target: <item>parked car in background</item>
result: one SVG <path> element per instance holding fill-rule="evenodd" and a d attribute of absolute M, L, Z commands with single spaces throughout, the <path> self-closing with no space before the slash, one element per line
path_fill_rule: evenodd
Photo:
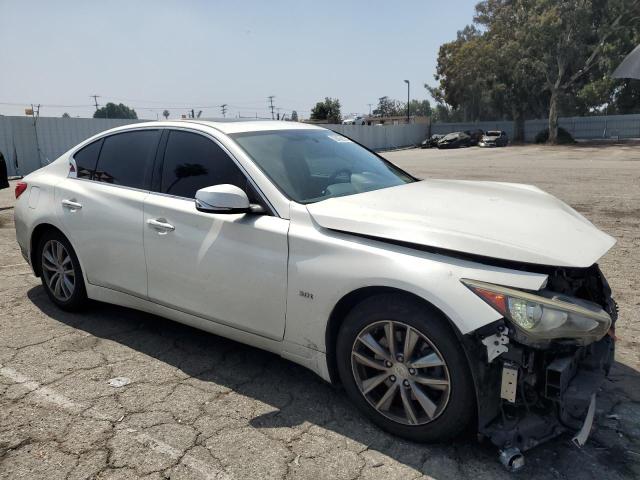
<path fill-rule="evenodd" d="M 276 353 L 310 369 L 329 382 L 341 383 L 356 407 L 384 430 L 413 441 L 444 441 L 456 436 L 474 422 L 477 431 L 500 448 L 509 467 L 520 465 L 522 452 L 568 430 L 591 428 L 596 392 L 609 370 L 614 355 L 613 330 L 617 312 L 608 284 L 596 263 L 616 242 L 563 202 L 533 186 L 483 181 L 419 180 L 348 138 L 318 126 L 289 122 L 252 122 L 220 123 L 189 120 L 142 123 L 109 130 L 88 139 L 16 184 L 15 223 L 17 242 L 52 303 L 65 310 L 80 310 L 89 298 L 149 312 Z M 459 132 L 443 137 L 442 145 L 469 145 L 469 135 Z"/>
<path fill-rule="evenodd" d="M 475 129 L 473 130 L 466 130 L 465 132 L 470 138 L 470 145 L 473 146 L 477 146 L 485 133 L 484 130 L 480 129 Z"/>
<path fill-rule="evenodd" d="M 366 125 L 366 119 L 362 116 L 357 116 L 343 120 L 342 124 L 347 125 Z"/>
<path fill-rule="evenodd" d="M 472 144 L 471 136 L 465 132 L 453 132 L 443 136 L 437 143 L 437 148 L 442 149 L 449 149 L 467 147 L 471 146 Z"/>
<path fill-rule="evenodd" d="M 508 142 L 508 137 L 506 133 L 507 132 L 494 130 L 495 131 L 487 131 L 482 137 L 478 145 L 481 147 L 502 147 L 507 146 Z"/>
<path fill-rule="evenodd" d="M 0 151 L 0 189 L 8 188 L 9 187 L 8 176 L 8 171 L 6 163 L 3 155 Z"/>
<path fill-rule="evenodd" d="M 433 148 L 437 147 L 438 141 L 444 137 L 444 135 L 440 134 L 434 134 L 428 138 L 424 140 L 421 144 L 421 148 L 425 149 L 426 148 Z"/>

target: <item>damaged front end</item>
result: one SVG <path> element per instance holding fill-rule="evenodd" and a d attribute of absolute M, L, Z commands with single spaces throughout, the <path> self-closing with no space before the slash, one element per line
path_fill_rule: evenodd
<path fill-rule="evenodd" d="M 471 281 L 463 281 L 475 293 L 497 310 L 503 310 L 505 318 L 467 335 L 465 341 L 476 384 L 478 399 L 479 432 L 501 450 L 501 461 L 509 470 L 517 470 L 523 463 L 522 453 L 566 431 L 579 431 L 573 441 L 581 447 L 589 434 L 595 408 L 595 395 L 608 373 L 614 358 L 614 327 L 617 316 L 617 308 L 608 285 L 598 266 L 585 269 L 550 268 L 545 271 L 549 279 L 544 290 L 533 294 Z"/>

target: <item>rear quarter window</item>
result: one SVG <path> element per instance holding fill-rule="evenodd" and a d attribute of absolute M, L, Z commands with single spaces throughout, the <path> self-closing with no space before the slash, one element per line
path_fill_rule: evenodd
<path fill-rule="evenodd" d="M 84 147 L 73 155 L 75 161 L 77 170 L 77 178 L 82 178 L 91 179 L 95 171 L 97 160 L 104 139 L 100 139 Z"/>
<path fill-rule="evenodd" d="M 118 185 L 141 189 L 146 187 L 146 175 L 150 170 L 156 151 L 160 134 L 159 130 L 140 130 L 111 135 L 105 138 L 99 157 L 93 180 Z"/>

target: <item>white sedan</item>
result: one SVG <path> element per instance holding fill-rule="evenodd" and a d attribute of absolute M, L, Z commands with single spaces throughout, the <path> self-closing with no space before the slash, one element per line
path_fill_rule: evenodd
<path fill-rule="evenodd" d="M 65 310 L 79 310 L 90 298 L 146 311 L 279 354 L 310 369 L 329 382 L 340 383 L 360 410 L 385 430 L 415 441 L 440 441 L 456 436 L 471 423 L 502 450 L 504 463 L 512 469 L 522 464 L 522 452 L 568 429 L 584 427 L 578 443 L 588 435 L 596 391 L 613 358 L 612 330 L 617 314 L 608 285 L 595 262 L 616 242 L 567 205 L 533 186 L 490 182 L 419 180 L 346 137 L 320 127 L 290 122 L 249 122 L 221 123 L 182 121 L 138 124 L 114 129 L 92 137 L 17 184 L 15 214 L 18 244 L 53 303 Z"/>

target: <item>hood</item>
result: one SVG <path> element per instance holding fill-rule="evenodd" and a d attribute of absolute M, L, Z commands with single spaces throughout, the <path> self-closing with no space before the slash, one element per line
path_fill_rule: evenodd
<path fill-rule="evenodd" d="M 599 230 L 585 218 L 563 202 L 533 186 L 507 183 L 442 180 L 425 180 L 417 182 L 343 197 L 338 197 L 307 205 L 308 210 L 316 222 L 324 228 L 500 259 L 535 264 L 574 267 L 587 267 L 593 264 L 615 244 L 615 239 Z"/>

